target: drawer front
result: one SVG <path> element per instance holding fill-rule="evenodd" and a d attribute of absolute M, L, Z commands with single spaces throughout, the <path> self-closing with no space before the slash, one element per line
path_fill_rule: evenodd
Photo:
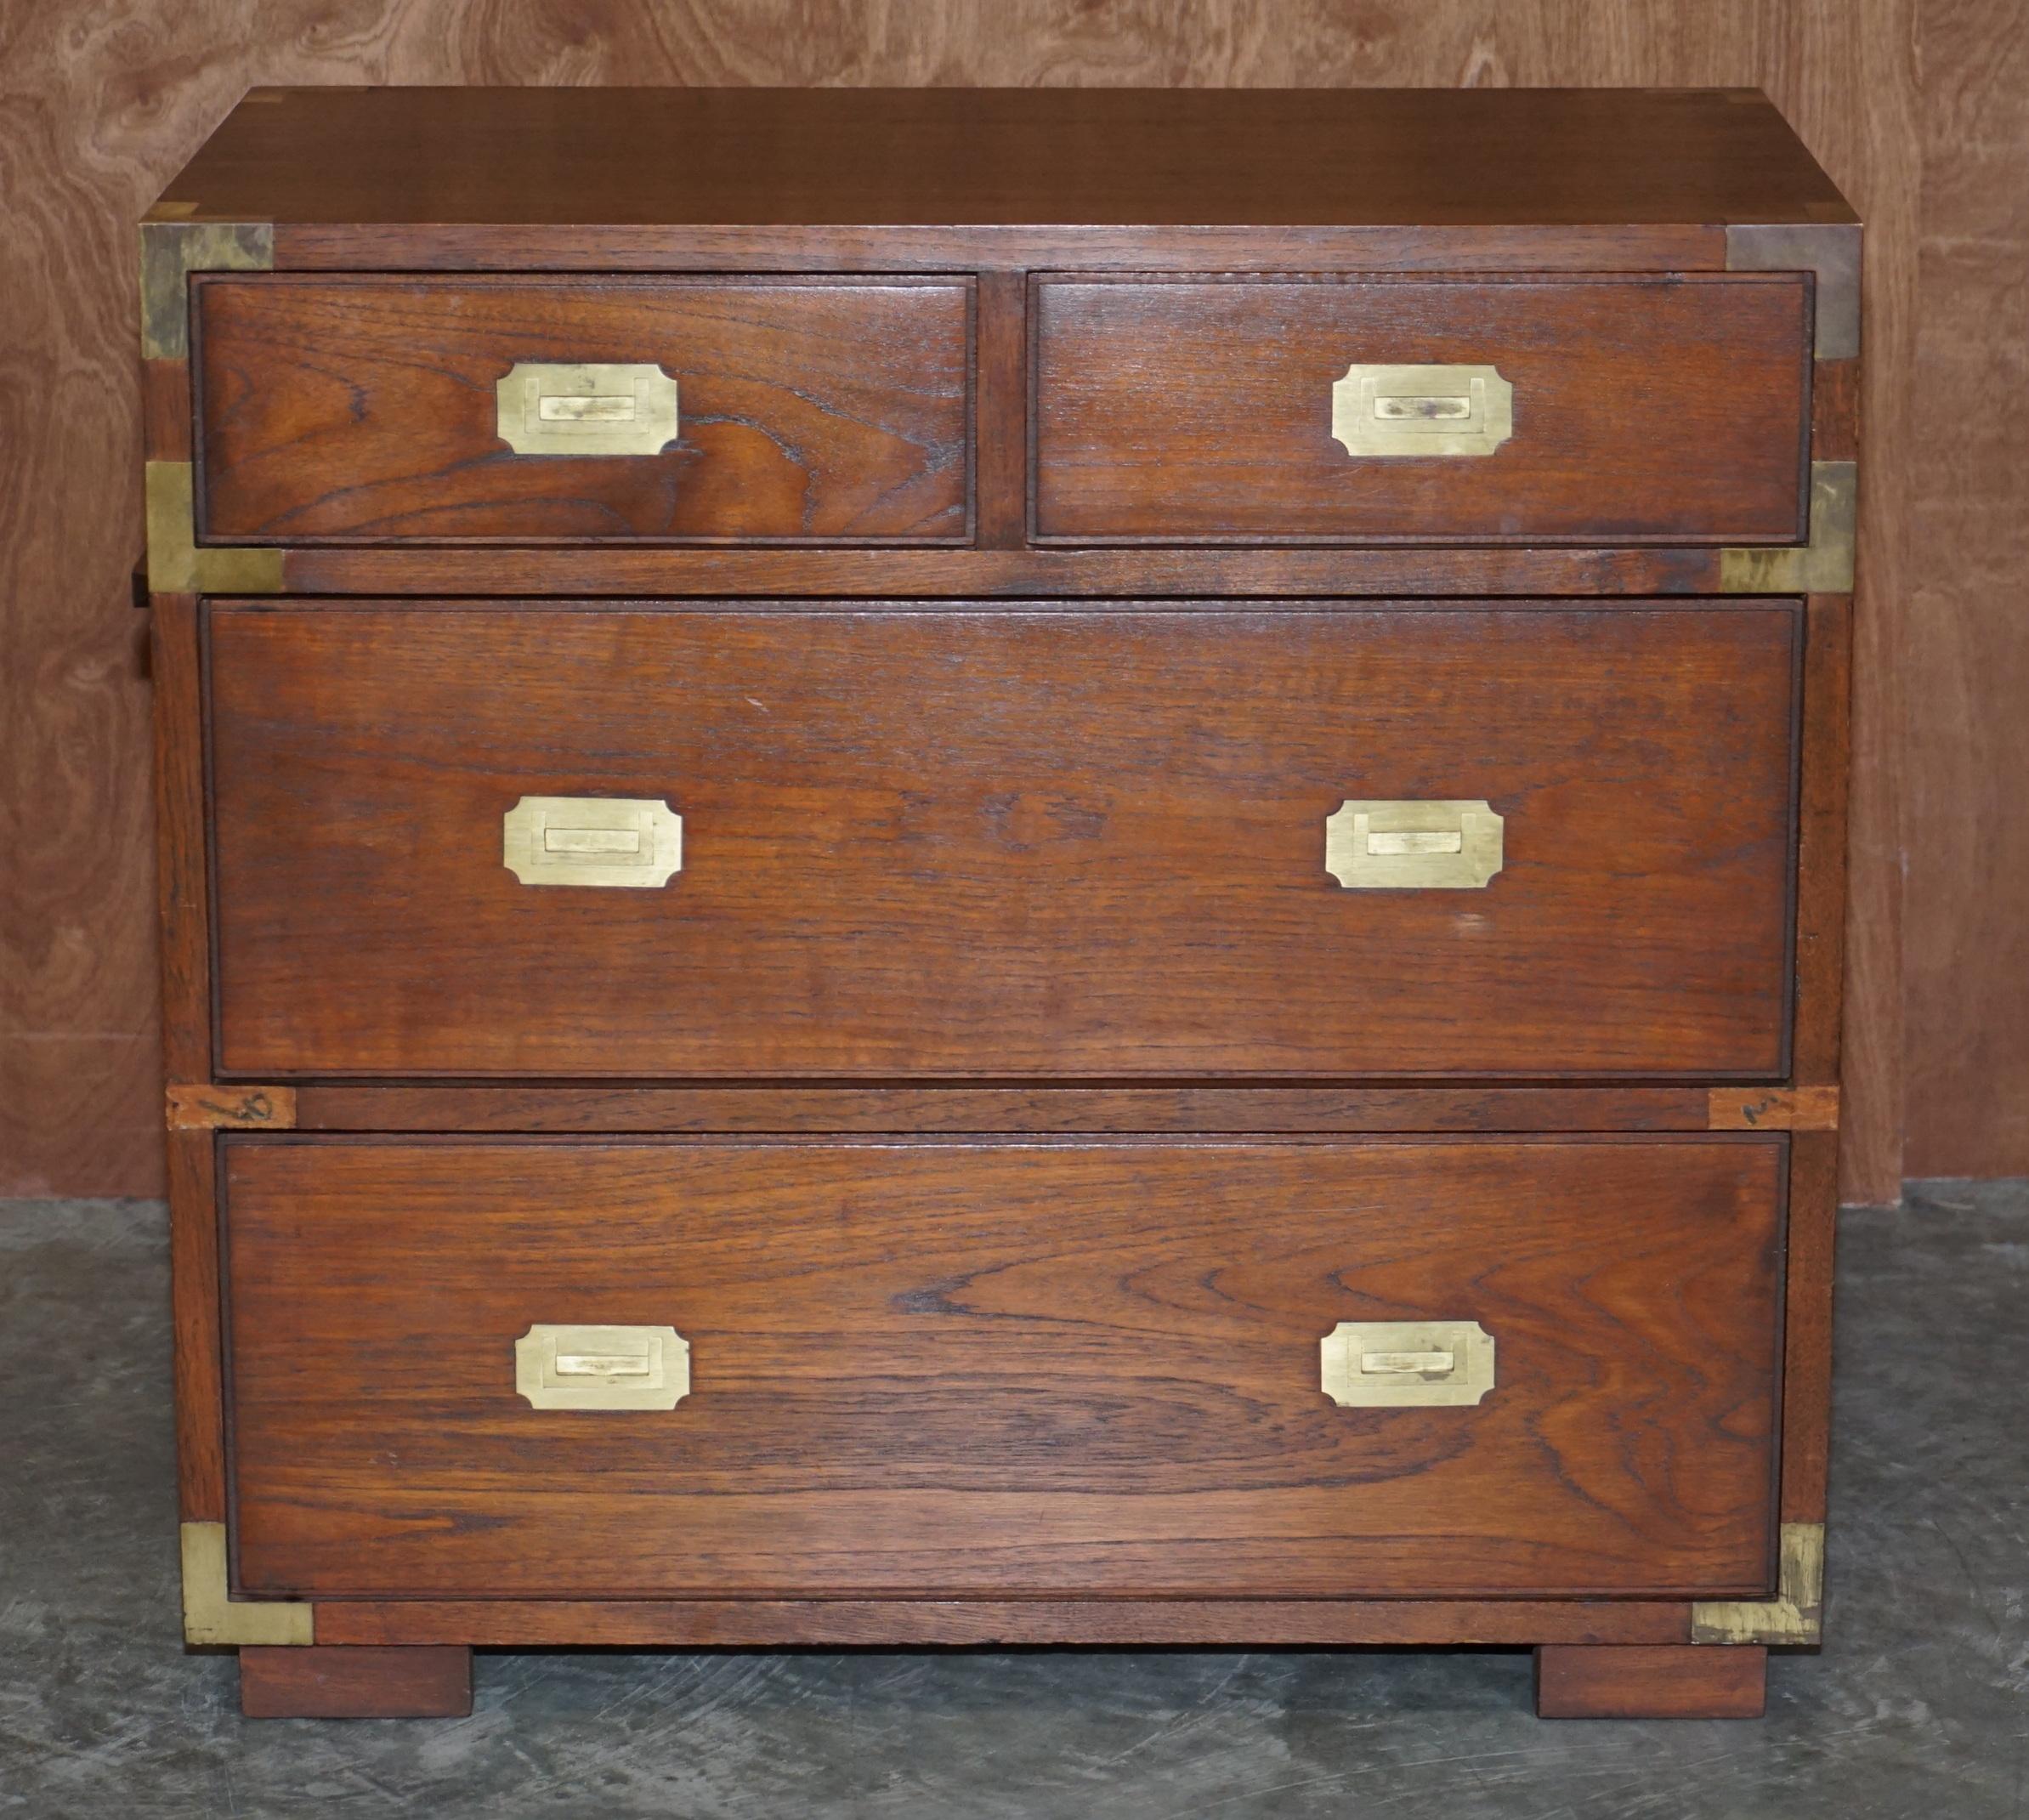
<path fill-rule="evenodd" d="M 1770 1584 L 1783 1145 L 1781 1138 L 1659 1141 L 1438 1141 L 1180 1145 L 228 1139 L 224 1151 L 237 1560 L 248 1593 L 446 1597 L 878 1594 L 1753 1596 Z M 1474 1324 L 1485 1334 L 1491 1386 L 1478 1401 L 1339 1403 L 1323 1392 L 1323 1338 L 1351 1327 L 1363 1382 L 1438 1370 L 1427 1348 Z M 541 1388 L 647 1382 L 640 1330 L 665 1334 L 653 1373 L 681 1358 L 683 1397 L 649 1409 L 571 1405 Z M 1397 1358 L 1371 1324 L 1422 1324 L 1424 1351 Z"/>
<path fill-rule="evenodd" d="M 1788 542 L 1804 538 L 1811 343 L 1809 286 L 1795 274 L 1716 276 L 1533 278 L 1048 279 L 1035 285 L 1034 530 L 1045 541 Z"/>
<path fill-rule="evenodd" d="M 1046 609 L 213 606 L 208 621 L 220 1058 L 229 1073 L 286 1074 L 938 1077 L 1777 1075 L 1785 1069 L 1797 611 L 1789 603 L 1703 607 Z"/>
<path fill-rule="evenodd" d="M 971 285 L 950 279 L 301 278 L 205 278 L 195 286 L 200 538 L 239 544 L 430 541 L 964 542 L 968 534 Z"/>

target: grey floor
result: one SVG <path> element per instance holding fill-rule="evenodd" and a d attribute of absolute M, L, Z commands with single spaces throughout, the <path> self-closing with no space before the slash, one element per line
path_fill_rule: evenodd
<path fill-rule="evenodd" d="M 448 1722 L 243 1722 L 230 1658 L 184 1655 L 178 1636 L 162 1209 L 153 1203 L 0 1203 L 0 1815 L 88 1817 L 570 1816 L 572 1820 L 726 1817 L 1362 1817 L 1362 1820 L 1629 1820 L 1629 1817 L 2020 1817 L 2029 1811 L 2029 1550 L 2027 1546 L 2029 1183 L 1924 1185 L 1901 1210 L 1850 1212 L 1843 1223 L 1828 1638 L 1822 1653 L 1776 1658 L 1763 1722 L 1541 1724 L 1530 1715 L 1530 1662 L 1524 1653 L 892 1653 L 683 1656 L 585 1653 L 481 1655 L 474 1715 Z"/>

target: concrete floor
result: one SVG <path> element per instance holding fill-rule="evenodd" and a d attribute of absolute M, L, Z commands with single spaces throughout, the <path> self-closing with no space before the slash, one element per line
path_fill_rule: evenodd
<path fill-rule="evenodd" d="M 178 1636 L 163 1210 L 151 1203 L 0 1203 L 0 1814 L 41 1820 L 428 1815 L 438 1819 L 828 1817 L 1076 1817 L 1076 1820 L 1346 1816 L 1368 1820 L 1587 1820 L 2020 1817 L 2029 1811 L 2029 1559 L 2023 1385 L 2029 1381 L 2029 1183 L 1919 1186 L 1902 1210 L 1851 1212 L 1844 1222 L 1828 1636 L 1823 1653 L 1773 1659 L 1769 1717 L 1760 1722 L 1540 1724 L 1530 1715 L 1530 1658 L 1523 1653 L 817 1653 L 673 1657 L 599 1653 L 481 1655 L 473 1717 L 448 1722 L 243 1722 L 231 1659 L 184 1655 Z"/>

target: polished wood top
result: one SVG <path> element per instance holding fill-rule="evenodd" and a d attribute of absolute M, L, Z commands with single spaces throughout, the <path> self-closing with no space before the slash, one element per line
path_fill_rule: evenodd
<path fill-rule="evenodd" d="M 1856 218 L 1771 104 L 1756 90 L 1570 90 L 333 88 L 252 89 L 167 190 L 150 218 L 356 224 L 698 225 L 1453 227 L 1617 224 L 1849 223 Z"/>

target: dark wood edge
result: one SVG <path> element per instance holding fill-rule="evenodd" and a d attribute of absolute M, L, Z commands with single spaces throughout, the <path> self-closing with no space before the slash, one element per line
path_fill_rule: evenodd
<path fill-rule="evenodd" d="M 462 1645 L 417 1647 L 241 1647 L 239 1651 L 241 1714 L 247 1718 L 462 1718 L 472 1710 L 471 1649 Z"/>
<path fill-rule="evenodd" d="M 1710 1092 L 1699 1088 L 1369 1088 L 981 1086 L 598 1086 L 532 1084 L 495 1086 L 306 1086 L 296 1090 L 296 1126 L 301 1131 L 820 1134 L 1151 1134 L 1431 1131 L 1695 1132 L 1710 1129 Z"/>
<path fill-rule="evenodd" d="M 974 522 L 976 543 L 980 548 L 996 551 L 1019 550 L 1025 536 L 1025 522 L 1018 503 L 1026 490 L 1025 456 L 1027 423 L 1026 294 L 1022 272 L 988 270 L 979 274 L 976 295 L 977 346 L 972 395 L 975 429 L 972 454 L 978 502 Z"/>
<path fill-rule="evenodd" d="M 909 273 L 965 267 L 1188 270 L 1207 266 L 1268 270 L 1726 271 L 1725 228 L 1708 224 L 1532 227 L 1398 227 L 788 226 L 594 224 L 320 224 L 281 223 L 273 229 L 276 270 L 764 272 Z"/>
<path fill-rule="evenodd" d="M 1838 1134 L 1834 1131 L 1799 1131 L 1790 1140 L 1786 1256 L 1780 1517 L 1783 1523 L 1822 1523 L 1826 1519 L 1830 1414 L 1834 1243 L 1838 1197 Z"/>
<path fill-rule="evenodd" d="M 171 1131 L 167 1139 L 175 1427 L 179 1511 L 182 1522 L 224 1522 L 227 1511 L 226 1420 L 215 1139 L 209 1131 Z"/>
<path fill-rule="evenodd" d="M 151 597 L 150 649 L 159 934 L 164 1064 L 169 1079 L 190 1083 L 209 1080 L 213 1064 L 211 1001 L 211 904 L 206 829 L 207 791 L 203 754 L 206 744 L 201 637 L 202 610 L 194 596 L 157 594 Z"/>
<path fill-rule="evenodd" d="M 1812 595 L 1807 600 L 1804 645 L 1803 716 L 1799 744 L 1798 789 L 1793 1079 L 1799 1086 L 1835 1086 L 1840 1079 L 1842 1003 L 1845 926 L 1850 678 L 1851 601 L 1845 595 Z"/>
<path fill-rule="evenodd" d="M 724 1600 L 592 1602 L 523 1601 L 403 1602 L 326 1602 L 316 1606 L 319 1643 L 374 1644 L 461 1642 L 499 1647 L 565 1644 L 649 1647 L 777 1647 L 802 1645 L 890 1647 L 1084 1644 L 1112 1647 L 1176 1645 L 1204 1647 L 1688 1642 L 1691 1610 L 1686 1603 L 1568 1601 L 1089 1600 L 1040 1601 Z"/>
<path fill-rule="evenodd" d="M 285 588 L 289 594 L 487 598 L 524 596 L 875 598 L 1475 598 L 1554 596 L 1646 606 L 1650 597 L 1719 597 L 1720 550 L 1709 547 L 1420 546 L 947 547 L 620 545 L 603 546 L 293 546 L 283 552 Z"/>
<path fill-rule="evenodd" d="M 1766 1648 L 1760 1646 L 1688 1647 L 1680 1645 L 1595 1647 L 1551 1643 L 1538 1648 L 1533 1667 L 1536 1715 L 1545 1719 L 1750 1719 L 1761 1717 L 1765 1709 Z"/>

